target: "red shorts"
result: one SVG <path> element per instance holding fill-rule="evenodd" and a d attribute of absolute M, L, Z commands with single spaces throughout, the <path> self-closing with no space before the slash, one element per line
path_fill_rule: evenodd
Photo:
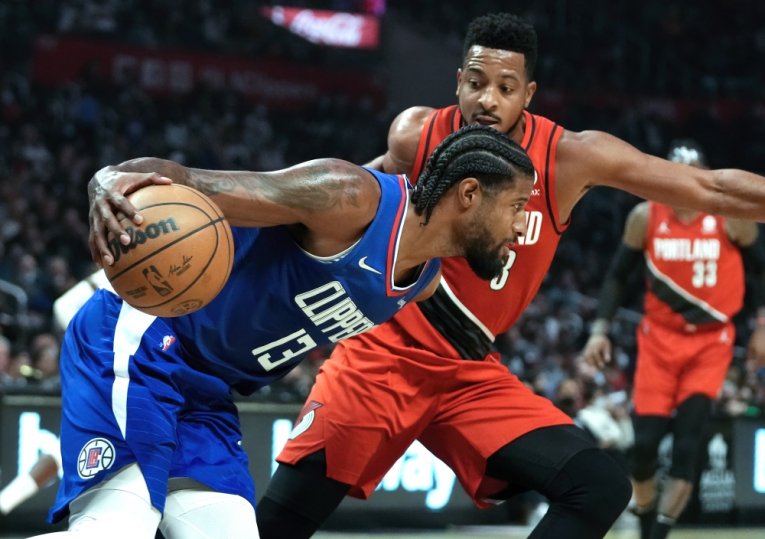
<path fill-rule="evenodd" d="M 395 320 L 357 337 L 341 342 L 322 367 L 290 439 L 277 459 L 280 463 L 293 464 L 319 449 L 326 449 L 327 477 L 351 485 L 351 496 L 366 498 L 372 493 L 388 470 L 416 439 L 454 470 L 463 487 L 479 507 L 489 506 L 483 499 L 505 488 L 505 482 L 485 477 L 486 460 L 499 449 L 526 433 L 542 427 L 572 423 L 571 419 L 546 399 L 536 395 L 505 368 L 495 353 L 479 361 L 458 359 L 455 351 L 441 339 L 435 343 L 433 329 L 419 341 L 430 341 L 431 352 L 416 345 Z"/>
<path fill-rule="evenodd" d="M 691 332 L 667 328 L 658 323 L 643 319 L 637 330 L 638 359 L 635 376 L 633 401 L 636 414 L 644 415 L 670 416 L 676 407 L 693 394 L 705 395 L 712 399 L 716 398 L 724 381 L 732 358 L 735 330 L 733 324 L 724 324 Z"/>

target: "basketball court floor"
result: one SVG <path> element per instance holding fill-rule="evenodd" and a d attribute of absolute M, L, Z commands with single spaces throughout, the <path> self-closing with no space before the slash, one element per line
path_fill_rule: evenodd
<path fill-rule="evenodd" d="M 531 530 L 528 526 L 483 526 L 458 528 L 442 531 L 412 531 L 408 532 L 372 531 L 360 533 L 320 532 L 315 535 L 315 539 L 458 539 L 490 539 L 494 538 L 515 539 L 526 539 Z M 765 535 L 765 528 L 676 528 L 670 535 L 670 539 L 763 539 Z M 610 532 L 605 539 L 638 539 L 638 532 L 634 529 L 624 529 Z M 4 535 L 0 531 L 0 539 L 24 539 L 28 536 L 18 535 Z"/>
<path fill-rule="evenodd" d="M 360 532 L 319 531 L 314 537 L 318 539 L 493 539 L 526 539 L 533 529 L 527 525 L 482 525 L 480 526 L 456 526 L 443 530 L 413 530 L 371 529 Z M 761 527 L 735 528 L 696 527 L 678 526 L 670 534 L 670 539 L 765 539 L 765 524 Z M 616 522 L 613 529 L 606 535 L 605 539 L 639 539 L 636 517 L 626 511 Z M 0 539 L 26 539 L 29 535 L 5 534 L 0 529 Z M 44 533 L 51 530 L 42 529 L 37 533 Z"/>
<path fill-rule="evenodd" d="M 457 528 L 453 530 L 435 532 L 412 532 L 392 533 L 388 532 L 378 533 L 373 532 L 365 533 L 337 533 L 321 532 L 314 535 L 318 539 L 441 539 L 445 538 L 464 539 L 489 539 L 494 538 L 515 539 L 525 539 L 531 531 L 529 527 L 517 526 L 489 526 L 485 527 Z M 670 533 L 670 539 L 765 539 L 765 528 L 734 528 L 715 529 L 711 528 L 677 528 Z M 626 529 L 609 532 L 605 539 L 639 539 L 638 530 Z"/>

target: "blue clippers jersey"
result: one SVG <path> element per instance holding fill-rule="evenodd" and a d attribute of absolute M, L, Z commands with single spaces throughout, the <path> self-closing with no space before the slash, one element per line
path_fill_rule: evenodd
<path fill-rule="evenodd" d="M 371 171 L 381 186 L 381 199 L 376 216 L 357 243 L 340 255 L 322 258 L 308 254 L 294 240 L 287 227 L 246 228 L 232 227 L 235 244 L 235 260 L 230 278 L 215 300 L 202 309 L 191 314 L 168 320 L 192 365 L 199 369 L 221 377 L 244 395 L 281 377 L 294 367 L 310 349 L 361 333 L 387 320 L 422 291 L 436 275 L 440 267 L 439 260 L 431 260 L 419 271 L 416 281 L 405 287 L 394 286 L 393 273 L 402 226 L 408 205 L 410 187 L 406 177 Z"/>

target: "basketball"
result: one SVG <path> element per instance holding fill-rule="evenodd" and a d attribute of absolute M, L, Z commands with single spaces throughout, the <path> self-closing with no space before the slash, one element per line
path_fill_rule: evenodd
<path fill-rule="evenodd" d="M 115 291 L 130 305 L 146 313 L 163 317 L 176 317 L 196 311 L 214 299 L 228 279 L 233 263 L 234 247 L 231 229 L 218 207 L 207 196 L 192 188 L 176 184 L 147 186 L 129 195 L 128 199 L 145 218 L 140 227 L 124 216 L 120 222 L 131 238 L 130 245 L 123 245 L 111 233 L 108 237 L 110 251 L 114 257 L 113 265 L 105 267 L 105 273 Z"/>

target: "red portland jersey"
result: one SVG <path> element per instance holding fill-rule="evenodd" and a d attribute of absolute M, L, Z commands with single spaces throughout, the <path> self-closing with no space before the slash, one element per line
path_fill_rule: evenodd
<path fill-rule="evenodd" d="M 527 233 L 511 250 L 510 256 L 502 274 L 491 281 L 485 281 L 475 275 L 464 258 L 460 257 L 442 259 L 442 270 L 451 300 L 457 305 L 465 316 L 476 324 L 490 340 L 511 327 L 535 296 L 551 263 L 562 232 L 569 224 L 559 224 L 557 202 L 555 195 L 555 164 L 556 146 L 564 128 L 547 119 L 524 111 L 525 131 L 521 145 L 530 156 L 537 173 L 530 200 L 527 205 Z M 414 182 L 418 178 L 429 156 L 444 138 L 465 124 L 457 105 L 433 111 L 426 122 L 421 135 L 415 163 L 410 177 Z"/>
<path fill-rule="evenodd" d="M 690 324 L 725 323 L 741 309 L 745 288 L 743 264 L 739 249 L 728 238 L 723 217 L 700 213 L 687 223 L 681 221 L 671 207 L 651 202 L 649 208 L 645 253 L 647 272 L 645 303 L 646 317 L 671 328 L 682 328 Z"/>

